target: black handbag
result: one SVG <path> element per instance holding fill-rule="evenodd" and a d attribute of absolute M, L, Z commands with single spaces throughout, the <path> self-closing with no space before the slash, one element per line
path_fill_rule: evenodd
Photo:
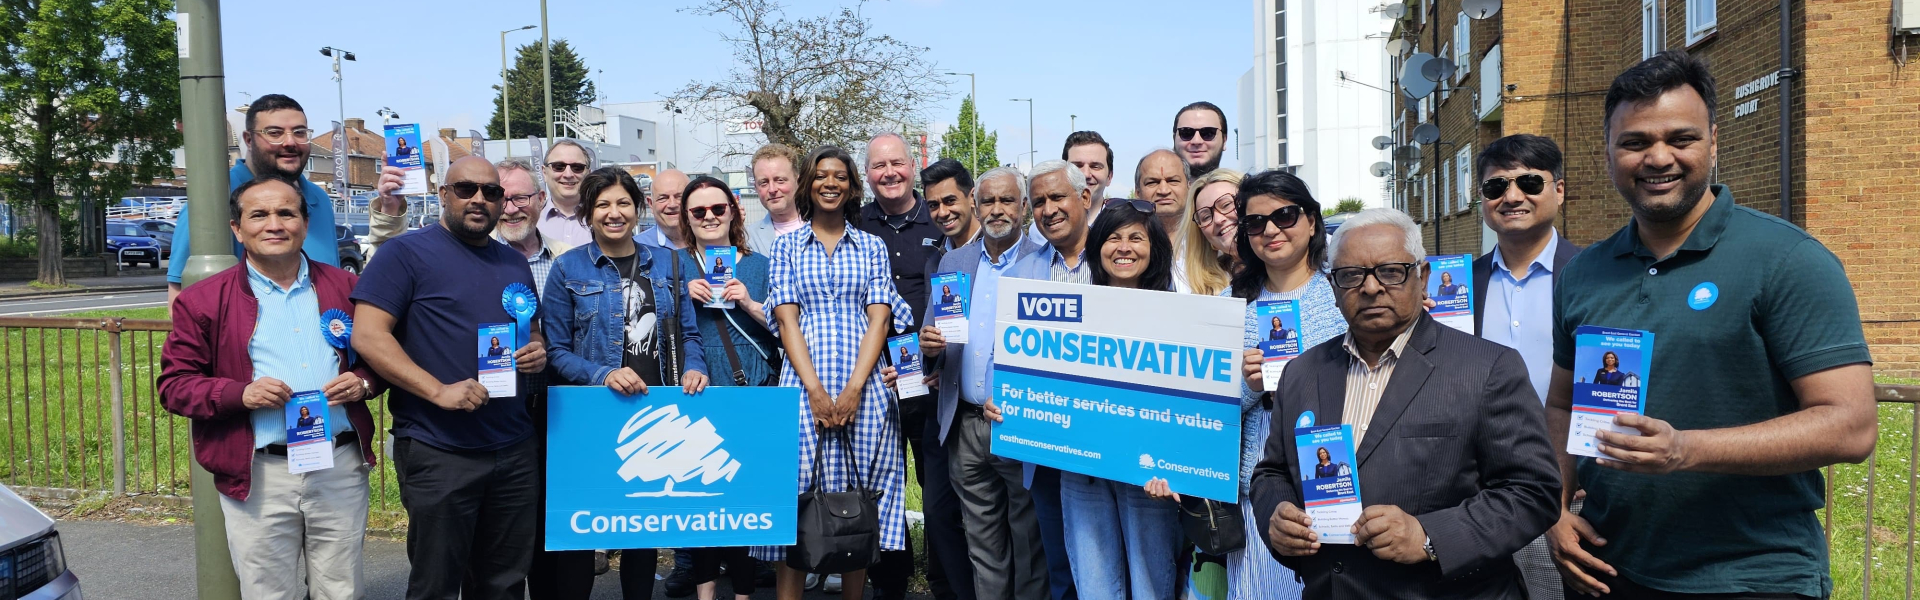
<path fill-rule="evenodd" d="M 1241 508 L 1237 503 L 1226 503 L 1190 496 L 1183 496 L 1180 501 L 1180 525 L 1187 538 L 1203 553 L 1219 556 L 1244 549 L 1246 545 L 1246 535 Z"/>
<path fill-rule="evenodd" d="M 851 489 L 841 492 L 824 492 L 822 482 L 823 446 L 829 441 L 818 429 L 812 488 L 800 495 L 795 545 L 788 550 L 786 561 L 790 568 L 814 574 L 838 574 L 864 569 L 876 563 L 880 554 L 879 491 L 869 491 L 869 486 L 860 476 L 858 466 L 851 451 L 851 440 L 847 428 L 837 428 L 838 436 L 852 476 Z"/>

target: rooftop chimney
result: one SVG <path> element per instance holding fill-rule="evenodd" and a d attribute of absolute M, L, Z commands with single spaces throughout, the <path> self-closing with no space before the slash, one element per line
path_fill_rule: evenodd
<path fill-rule="evenodd" d="M 458 139 L 458 138 L 455 128 L 442 128 L 438 130 L 439 136 L 445 139 L 450 140 Z"/>
<path fill-rule="evenodd" d="M 352 130 L 364 130 L 365 120 L 360 118 L 350 118 L 345 120 L 345 127 Z"/>

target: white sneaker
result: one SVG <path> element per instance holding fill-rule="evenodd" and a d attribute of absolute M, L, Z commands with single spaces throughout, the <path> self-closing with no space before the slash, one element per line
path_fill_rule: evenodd
<path fill-rule="evenodd" d="M 826 576 L 821 592 L 829 594 L 836 594 L 841 592 L 843 588 L 842 576 L 834 573 Z"/>
<path fill-rule="evenodd" d="M 812 573 L 806 575 L 804 583 L 804 589 L 810 590 L 817 589 L 821 584 L 821 576 L 817 574 L 810 574 Z"/>

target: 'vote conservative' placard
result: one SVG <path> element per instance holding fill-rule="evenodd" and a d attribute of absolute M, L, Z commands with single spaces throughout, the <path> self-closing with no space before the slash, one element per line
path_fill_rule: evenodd
<path fill-rule="evenodd" d="M 781 546 L 796 543 L 800 387 L 709 387 L 697 395 L 686 395 L 679 387 L 653 386 L 647 393 L 626 396 L 603 386 L 556 386 L 549 388 L 549 417 L 544 549 L 551 551 L 614 548 Z"/>
<path fill-rule="evenodd" d="M 1242 354 L 1245 301 L 1235 298 L 1191 295 L 1010 278 L 1000 280 L 995 311 L 993 395 L 1006 420 L 993 428 L 992 451 L 995 455 L 1141 486 L 1152 478 L 1165 478 L 1174 492 L 1228 502 L 1237 501 L 1241 430 Z"/>

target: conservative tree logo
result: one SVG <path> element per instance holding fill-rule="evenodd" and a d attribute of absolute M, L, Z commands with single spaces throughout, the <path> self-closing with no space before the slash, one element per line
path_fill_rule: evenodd
<path fill-rule="evenodd" d="M 617 436 L 615 452 L 623 461 L 618 468 L 618 475 L 627 482 L 638 480 L 643 483 L 664 482 L 660 489 L 627 493 L 626 497 L 706 497 L 723 495 L 719 492 L 675 490 L 675 484 L 698 479 L 698 485 L 705 486 L 723 480 L 731 482 L 742 467 L 721 445 L 725 441 L 706 417 L 695 421 L 681 414 L 677 404 L 657 408 L 650 406 L 640 409 L 629 418 Z"/>

